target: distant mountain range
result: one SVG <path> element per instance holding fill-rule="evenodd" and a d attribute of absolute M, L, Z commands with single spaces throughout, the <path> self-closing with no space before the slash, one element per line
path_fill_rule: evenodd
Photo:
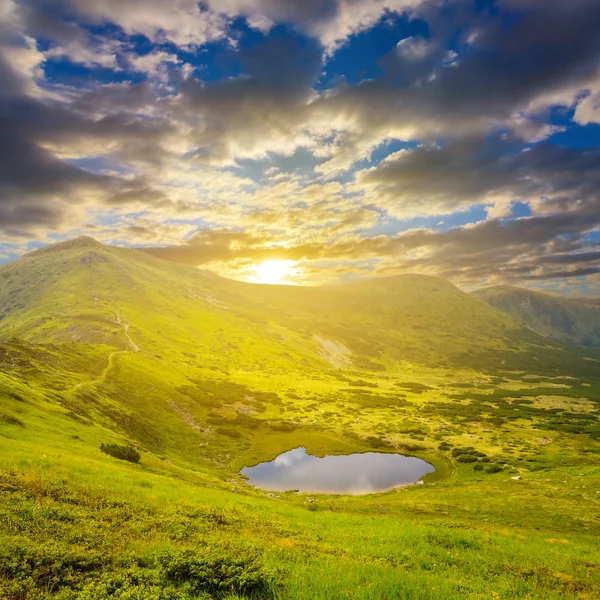
<path fill-rule="evenodd" d="M 571 299 L 511 286 L 495 286 L 473 292 L 473 296 L 505 313 L 540 335 L 571 344 L 592 347 L 600 347 L 600 300 L 592 299 Z"/>

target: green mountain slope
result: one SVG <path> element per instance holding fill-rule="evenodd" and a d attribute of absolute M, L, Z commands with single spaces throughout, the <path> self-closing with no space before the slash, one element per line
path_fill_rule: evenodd
<path fill-rule="evenodd" d="M 556 297 L 551 295 L 510 286 L 497 286 L 479 290 L 473 293 L 475 297 L 500 310 L 523 324 L 538 334 L 564 342 L 578 345 L 594 347 L 600 346 L 600 306 L 597 302 Z"/>
<path fill-rule="evenodd" d="M 333 395 L 350 406 L 376 404 L 394 406 L 404 402 L 408 372 L 408 390 L 417 372 L 429 370 L 437 381 L 442 368 L 446 377 L 459 371 L 476 373 L 515 369 L 558 375 L 594 373 L 594 363 L 538 336 L 495 309 L 485 305 L 442 279 L 409 275 L 332 287 L 308 288 L 246 284 L 161 260 L 140 251 L 103 246 L 90 238 L 81 238 L 36 251 L 0 269 L 0 336 L 7 366 L 14 360 L 31 366 L 12 370 L 22 382 L 62 408 L 70 418 L 111 428 L 161 452 L 169 451 L 190 460 L 231 460 L 264 436 L 265 426 L 275 438 L 278 431 L 305 427 L 309 421 L 308 398 L 317 400 L 322 416 L 328 413 L 324 402 Z M 362 433 L 349 425 L 351 409 L 347 406 L 348 415 L 335 427 L 319 426 L 341 439 Z"/>
<path fill-rule="evenodd" d="M 0 340 L 15 337 L 37 343 L 71 343 L 102 344 L 165 360 L 188 360 L 212 368 L 229 368 L 233 362 L 239 369 L 279 369 L 319 373 L 343 366 L 382 370 L 407 361 L 430 365 L 488 367 L 519 362 L 524 354 L 563 358 L 560 348 L 536 336 L 496 310 L 489 308 L 442 279 L 409 275 L 338 286 L 316 288 L 249 284 L 230 280 L 157 259 L 139 251 L 105 247 L 86 237 L 28 254 L 21 259 L 0 269 Z"/>
<path fill-rule="evenodd" d="M 593 553 L 600 532 L 595 492 L 600 482 L 600 385 L 598 352 L 563 345 L 536 334 L 508 316 L 440 279 L 410 275 L 322 288 L 255 285 L 229 280 L 133 250 L 103 246 L 86 237 L 38 250 L 0 269 L 0 597 L 27 599 L 210 599 L 269 598 L 280 599 L 485 598 L 494 597 L 543 599 L 592 598 L 600 578 L 600 566 Z M 408 453 L 431 462 L 436 469 L 422 484 L 365 497 L 312 496 L 291 491 L 272 495 L 249 486 L 239 473 L 242 466 L 256 464 L 300 445 L 315 455 L 371 451 Z M 134 446 L 142 458 L 136 465 L 99 452 L 102 443 Z"/>

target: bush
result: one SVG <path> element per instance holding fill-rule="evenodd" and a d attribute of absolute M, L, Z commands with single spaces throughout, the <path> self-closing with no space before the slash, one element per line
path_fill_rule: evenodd
<path fill-rule="evenodd" d="M 76 586 L 83 581 L 89 574 L 105 565 L 106 559 L 100 552 L 73 545 L 51 540 L 46 542 L 36 542 L 15 537 L 4 541 L 4 545 L 0 550 L 0 575 L 12 580 L 12 589 L 11 594 L 16 598 L 26 597 L 25 590 L 28 586 L 34 589 L 55 589 Z M 0 597 L 3 591 L 0 587 Z"/>
<path fill-rule="evenodd" d="M 220 427 L 216 429 L 217 434 L 225 435 L 229 437 L 234 439 L 238 439 L 242 437 L 242 433 L 235 429 L 233 429 L 222 427 Z"/>
<path fill-rule="evenodd" d="M 158 561 L 163 568 L 163 572 L 167 580 L 175 584 L 187 584 L 196 593 L 207 592 L 213 594 L 257 594 L 268 595 L 271 587 L 275 580 L 274 573 L 261 564 L 253 552 L 245 550 L 239 550 L 234 553 L 229 553 L 216 547 L 198 552 L 188 550 L 167 552 L 158 557 Z"/>
<path fill-rule="evenodd" d="M 5 413 L 0 413 L 0 421 L 9 425 L 13 425 L 23 427 L 25 427 L 25 424 L 19 419 L 11 415 L 9 415 Z"/>
<path fill-rule="evenodd" d="M 375 436 L 367 436 L 363 441 L 372 448 L 377 449 L 389 449 L 393 448 L 390 443 L 390 442 L 385 439 L 381 437 Z"/>
<path fill-rule="evenodd" d="M 140 453 L 134 448 L 130 446 L 114 444 L 103 444 L 99 447 L 101 451 L 115 458 L 133 463 L 137 463 L 140 461 L 141 457 Z"/>
<path fill-rule="evenodd" d="M 497 473 L 503 470 L 503 469 L 504 468 L 499 465 L 496 464 L 492 464 L 487 467 L 486 466 L 485 472 L 489 474 L 492 474 Z"/>
<path fill-rule="evenodd" d="M 403 442 L 402 442 L 398 444 L 399 448 L 400 448 L 409 452 L 417 452 L 425 450 L 426 448 L 425 446 L 418 444 L 414 444 Z"/>
<path fill-rule="evenodd" d="M 460 447 L 452 449 L 452 456 L 457 458 L 458 462 L 476 462 L 476 460 L 480 458 L 482 459 L 486 457 L 485 453 L 478 451 L 472 447 Z M 475 460 L 467 460 L 466 457 L 475 458 Z"/>

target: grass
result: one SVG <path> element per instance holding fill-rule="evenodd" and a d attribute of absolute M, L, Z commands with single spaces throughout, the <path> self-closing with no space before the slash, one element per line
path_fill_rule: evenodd
<path fill-rule="evenodd" d="M 502 598 L 593 598 L 600 574 L 596 538 L 585 515 L 585 507 L 574 502 L 572 486 L 553 497 L 546 478 L 532 476 L 528 482 L 507 481 L 506 476 L 492 475 L 482 486 L 475 481 L 418 486 L 401 491 L 366 497 L 318 497 L 315 511 L 302 495 L 286 494 L 275 500 L 251 490 L 229 491 L 217 482 L 185 481 L 175 473 L 158 473 L 152 465 L 131 465 L 100 455 L 82 458 L 62 453 L 24 459 L 24 447 L 1 448 L 6 460 L 2 469 L 0 519 L 2 526 L 2 589 L 6 597 L 35 598 L 53 594 L 66 598 L 98 592 L 121 581 L 142 582 L 159 597 L 168 597 L 169 589 L 183 598 L 196 598 L 201 590 L 213 594 L 222 580 L 224 589 L 252 597 L 252 593 L 234 580 L 253 582 L 255 596 L 281 598 L 492 598 L 492 590 Z M 215 560 L 221 565 L 214 576 L 216 588 L 203 588 L 204 575 L 173 576 Z M 508 491 L 520 511 L 498 510 L 500 503 L 488 500 Z M 571 522 L 545 518 L 558 505 L 571 516 Z M 598 469 L 584 474 L 597 483 Z M 529 520 L 520 516 L 529 509 Z M 165 563 L 176 565 L 165 572 Z M 193 578 L 193 589 L 186 585 Z"/>

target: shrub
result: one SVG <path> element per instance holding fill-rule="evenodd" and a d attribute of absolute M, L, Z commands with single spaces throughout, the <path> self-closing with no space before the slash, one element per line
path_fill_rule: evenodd
<path fill-rule="evenodd" d="M 433 545 L 448 549 L 454 549 L 458 548 L 463 549 L 479 549 L 481 546 L 479 542 L 467 538 L 459 534 L 453 532 L 453 533 L 440 532 L 438 533 L 429 534 L 425 537 L 429 543 Z"/>
<path fill-rule="evenodd" d="M 162 567 L 167 580 L 176 584 L 186 584 L 192 588 L 195 593 L 207 592 L 213 594 L 258 594 L 267 595 L 275 579 L 274 573 L 261 564 L 253 552 L 246 550 L 239 550 L 234 553 L 229 553 L 219 548 L 212 548 L 197 552 L 190 550 L 173 551 L 164 553 L 158 557 L 158 561 Z"/>
<path fill-rule="evenodd" d="M 140 461 L 141 457 L 140 453 L 134 448 L 126 445 L 110 444 L 103 444 L 100 445 L 100 450 L 105 453 L 118 459 L 134 463 L 138 463 Z"/>
<path fill-rule="evenodd" d="M 290 432 L 294 431 L 298 427 L 295 423 L 288 421 L 283 421 L 279 422 L 274 422 L 269 424 L 271 429 L 278 432 Z"/>
<path fill-rule="evenodd" d="M 491 474 L 497 473 L 503 470 L 503 469 L 504 468 L 497 464 L 492 464 L 488 466 L 487 466 L 485 470 L 486 473 Z"/>
<path fill-rule="evenodd" d="M 408 390 L 414 393 L 422 393 L 425 391 L 435 389 L 428 385 L 420 383 L 412 382 L 397 382 L 393 385 Z"/>
<path fill-rule="evenodd" d="M 13 592 L 16 598 L 24 597 L 24 587 L 58 589 L 65 586 L 69 587 L 77 585 L 84 580 L 87 575 L 105 565 L 106 559 L 100 552 L 73 545 L 50 540 L 46 542 L 35 542 L 25 539 L 15 538 L 4 540 L 4 545 L 0 550 L 0 574 L 9 579 L 13 580 Z"/>
<path fill-rule="evenodd" d="M 416 452 L 420 451 L 425 450 L 426 447 L 422 445 L 418 444 L 414 444 L 403 442 L 402 442 L 398 444 L 399 448 L 411 452 Z"/>
<path fill-rule="evenodd" d="M 217 434 L 225 435 L 234 439 L 238 439 L 244 436 L 237 430 L 223 427 L 220 427 L 216 429 Z"/>
<path fill-rule="evenodd" d="M 487 457 L 484 453 L 478 451 L 472 447 L 466 447 L 460 448 L 461 447 L 452 449 L 452 456 L 457 458 L 458 462 L 476 462 L 477 459 Z M 476 459 L 474 460 L 466 460 L 467 457 Z"/>
<path fill-rule="evenodd" d="M 358 380 L 354 381 L 349 381 L 350 385 L 352 385 L 360 387 L 364 387 L 377 388 L 378 386 L 377 384 L 362 380 Z"/>
<path fill-rule="evenodd" d="M 57 600 L 104 600 L 108 598 L 115 600 L 185 600 L 193 598 L 186 590 L 165 582 L 158 571 L 133 567 L 120 572 L 104 572 L 95 581 L 91 581 L 80 590 L 57 596 Z M 194 595 L 194 598 L 201 599 L 206 597 Z"/>
<path fill-rule="evenodd" d="M 385 439 L 381 437 L 375 436 L 367 436 L 364 440 L 366 444 L 373 448 L 378 449 L 388 449 L 392 448 L 390 442 Z"/>
<path fill-rule="evenodd" d="M 9 425 L 13 425 L 23 427 L 25 427 L 25 424 L 19 419 L 11 415 L 4 413 L 0 413 L 0 421 Z"/>

